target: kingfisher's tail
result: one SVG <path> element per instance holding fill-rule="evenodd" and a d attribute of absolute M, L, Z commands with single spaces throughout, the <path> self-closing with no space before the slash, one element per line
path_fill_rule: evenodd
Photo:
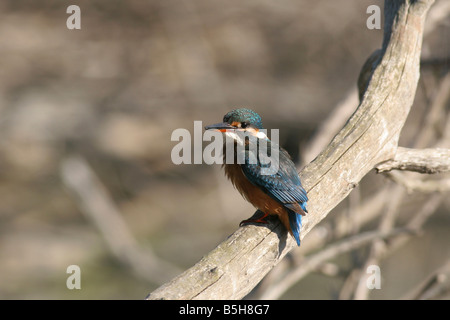
<path fill-rule="evenodd" d="M 302 215 L 291 210 L 288 210 L 289 219 L 289 223 L 292 231 L 292 235 L 293 235 L 296 241 L 298 246 L 300 246 L 300 232 L 302 224 Z"/>

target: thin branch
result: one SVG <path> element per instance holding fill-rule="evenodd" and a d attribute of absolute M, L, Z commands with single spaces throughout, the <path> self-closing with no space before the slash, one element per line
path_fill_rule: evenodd
<path fill-rule="evenodd" d="M 424 225 L 436 211 L 444 199 L 444 195 L 442 194 L 435 193 L 428 198 L 409 221 L 406 225 L 406 229 L 416 230 L 418 231 L 422 229 Z M 394 251 L 398 249 L 409 240 L 413 237 L 406 234 L 393 239 L 388 245 L 387 249 L 383 255 L 383 257 L 393 253 Z"/>
<path fill-rule="evenodd" d="M 405 175 L 398 172 L 391 172 L 387 174 L 387 177 L 391 179 L 398 184 L 406 188 L 407 192 L 410 193 L 414 191 L 419 192 L 429 193 L 436 192 L 446 192 L 450 191 L 450 179 L 444 179 L 430 180 L 414 179 L 410 177 L 406 177 Z"/>
<path fill-rule="evenodd" d="M 450 172 L 450 149 L 437 148 L 421 149 L 413 149 L 398 147 L 395 158 L 379 164 L 376 167 L 378 173 L 387 172 L 394 170 L 404 170 L 430 174 L 446 172 Z"/>
<path fill-rule="evenodd" d="M 305 241 L 302 245 L 302 253 L 308 253 L 324 246 L 326 242 L 334 239 L 338 239 L 350 235 L 354 229 L 358 229 L 362 226 L 377 218 L 380 214 L 384 206 L 384 202 L 383 202 L 390 193 L 390 188 L 383 188 L 377 192 L 364 202 L 360 204 L 353 210 L 358 213 L 351 217 L 352 221 L 348 221 L 348 217 L 346 215 L 342 215 L 340 219 L 326 224 L 323 224 L 319 227 L 312 230 L 308 235 L 308 241 Z"/>
<path fill-rule="evenodd" d="M 314 254 L 307 258 L 296 268 L 292 270 L 275 284 L 261 296 L 261 299 L 277 299 L 288 289 L 322 264 L 327 261 L 334 258 L 339 255 L 361 247 L 368 244 L 377 239 L 384 239 L 396 236 L 406 232 L 411 232 L 411 230 L 403 229 L 398 229 L 385 233 L 374 231 L 361 233 L 342 240 L 329 246 L 316 254 Z"/>
<path fill-rule="evenodd" d="M 412 290 L 408 293 L 403 296 L 402 299 L 413 300 L 437 299 L 442 298 L 449 294 L 450 290 L 450 261 L 447 261 L 444 265 L 434 272 Z"/>
<path fill-rule="evenodd" d="M 422 128 L 427 128 L 427 130 L 422 130 L 415 141 L 414 146 L 416 148 L 424 148 L 430 145 L 431 141 L 436 134 L 436 125 L 445 113 L 446 105 L 450 98 L 450 72 L 444 76 L 437 89 L 433 95 L 432 102 L 430 107 L 426 114 Z"/>
<path fill-rule="evenodd" d="M 365 263 L 363 268 L 359 270 L 358 286 L 354 295 L 355 299 L 368 299 L 368 290 L 365 284 L 367 274 L 361 271 L 366 269 L 368 265 L 380 263 L 378 261 L 391 254 L 409 240 L 411 239 L 414 234 L 410 234 L 406 234 L 400 235 L 392 240 L 388 244 L 377 241 L 373 244 L 371 253 Z M 443 199 L 443 194 L 433 194 L 416 212 L 406 225 L 405 228 L 409 230 L 414 230 L 419 233 L 425 223 L 437 209 Z M 395 186 L 394 189 L 399 191 L 399 186 Z"/>
<path fill-rule="evenodd" d="M 134 271 L 138 276 L 154 283 L 160 283 L 166 279 L 180 272 L 180 269 L 165 261 L 159 258 L 152 252 L 150 248 L 141 248 L 123 220 L 122 215 L 110 196 L 87 162 L 81 156 L 72 156 L 65 159 L 61 164 L 61 177 L 66 187 L 76 195 L 76 199 L 81 211 L 96 226 L 103 236 L 107 245 L 116 258 Z"/>
<path fill-rule="evenodd" d="M 358 104 L 358 94 L 356 88 L 352 88 L 346 95 L 344 99 L 336 105 L 331 113 L 321 124 L 312 138 L 308 141 L 307 145 L 301 148 L 300 158 L 302 166 L 310 162 L 322 151 L 345 124 L 348 119 L 355 110 Z"/>
<path fill-rule="evenodd" d="M 361 268 L 360 275 L 361 275 L 354 291 L 354 299 L 360 300 L 368 298 L 369 290 L 366 284 L 366 279 L 367 275 L 364 271 L 371 265 L 379 265 L 378 261 L 383 252 L 386 250 L 385 241 L 378 239 L 372 243 L 369 255 Z M 388 232 L 393 229 L 397 217 L 399 213 L 399 208 L 405 194 L 404 189 L 396 185 L 392 186 L 392 201 L 389 202 L 387 208 L 384 212 L 378 228 L 379 232 Z"/>

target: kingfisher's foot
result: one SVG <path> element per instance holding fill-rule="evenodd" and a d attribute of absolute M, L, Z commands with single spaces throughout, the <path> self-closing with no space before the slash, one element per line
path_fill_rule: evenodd
<path fill-rule="evenodd" d="M 269 216 L 269 214 L 260 212 L 263 214 L 263 215 L 257 218 L 252 218 L 241 221 L 239 225 L 240 227 L 246 224 L 251 223 L 255 223 L 266 224 L 269 222 L 265 219 Z"/>

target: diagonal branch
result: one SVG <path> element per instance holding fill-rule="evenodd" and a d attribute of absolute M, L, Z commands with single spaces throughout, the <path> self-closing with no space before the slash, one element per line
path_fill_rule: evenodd
<path fill-rule="evenodd" d="M 412 291 L 405 295 L 402 299 L 414 300 L 437 299 L 447 299 L 450 291 L 450 259 L 442 266 L 418 285 Z"/>
<path fill-rule="evenodd" d="M 145 249 L 140 246 L 128 228 L 122 217 L 122 215 L 112 199 L 84 158 L 75 155 L 69 157 L 62 161 L 60 171 L 61 177 L 66 187 L 73 193 L 82 212 L 99 230 L 103 236 L 106 243 L 116 258 L 131 269 L 136 275 L 142 278 L 155 283 L 162 283 L 161 279 L 165 279 L 179 272 L 179 268 L 157 257 L 149 247 Z"/>
<path fill-rule="evenodd" d="M 434 0 L 390 0 L 385 2 L 385 30 L 382 50 L 377 64 L 358 108 L 342 129 L 323 152 L 301 172 L 301 177 L 311 200 L 308 204 L 309 213 L 304 220 L 302 238 L 345 198 L 362 178 L 379 163 L 392 158 L 396 152 L 399 136 L 413 101 L 419 75 L 419 64 L 425 15 Z M 276 220 L 265 227 L 251 226 L 242 227 L 200 260 L 197 264 L 150 294 L 148 299 L 240 299 L 249 293 L 270 270 L 296 245 L 280 223 Z"/>

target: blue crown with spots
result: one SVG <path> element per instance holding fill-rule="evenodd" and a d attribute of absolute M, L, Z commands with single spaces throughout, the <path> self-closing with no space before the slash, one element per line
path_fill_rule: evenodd
<path fill-rule="evenodd" d="M 262 124 L 262 120 L 260 116 L 254 111 L 250 109 L 244 108 L 239 108 L 241 109 L 236 109 L 229 112 L 224 116 L 223 121 L 228 123 L 230 124 L 234 122 L 238 122 L 242 123 L 245 122 L 249 124 L 251 126 L 258 129 L 262 129 L 263 128 Z"/>

